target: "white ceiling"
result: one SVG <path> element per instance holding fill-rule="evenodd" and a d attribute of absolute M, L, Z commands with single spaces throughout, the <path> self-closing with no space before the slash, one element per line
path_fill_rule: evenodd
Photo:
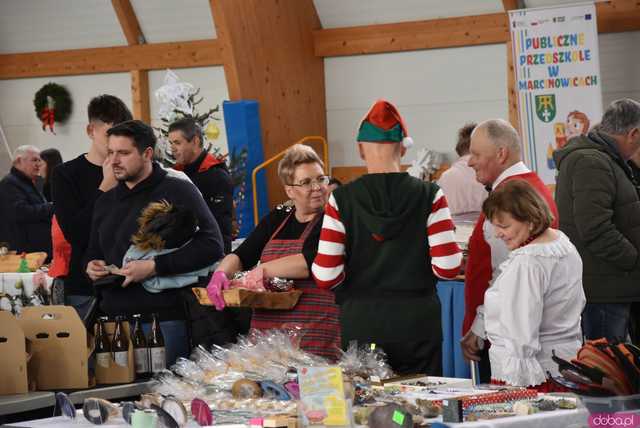
<path fill-rule="evenodd" d="M 217 37 L 208 0 L 131 0 L 131 2 L 143 33 L 148 43 L 155 43 L 207 39 Z"/>
<path fill-rule="evenodd" d="M 110 0 L 0 0 L 0 53 L 14 53 L 115 46 L 127 44 Z M 205 39 L 216 37 L 214 25 L 208 0 L 131 0 L 142 31 L 148 43 Z"/>
<path fill-rule="evenodd" d="M 110 0 L 0 0 L 0 53 L 28 52 L 127 45 Z M 502 12 L 502 0 L 313 0 L 323 28 L 328 28 L 421 20 Z M 142 31 L 148 43 L 204 39 L 217 37 L 208 0 L 131 0 Z M 525 0 L 526 7 L 537 7 L 561 4 L 575 3 L 577 0 Z"/>
<path fill-rule="evenodd" d="M 96 47 L 103 47 L 127 44 L 110 1 L 106 0 L 0 0 L 0 53 L 26 52 Z"/>

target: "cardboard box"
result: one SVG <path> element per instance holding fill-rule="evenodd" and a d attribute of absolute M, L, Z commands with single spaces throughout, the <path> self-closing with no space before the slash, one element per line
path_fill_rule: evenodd
<path fill-rule="evenodd" d="M 74 308 L 65 306 L 24 307 L 21 317 L 17 320 L 26 338 L 30 340 L 32 349 L 32 357 L 28 364 L 29 379 L 34 380 L 37 390 L 81 389 L 93 386 L 88 374 L 88 359 L 92 351 L 93 341 L 92 337 L 87 334 L 85 327 Z"/>
<path fill-rule="evenodd" d="M 22 255 L 11 252 L 8 254 L 0 256 L 0 272 L 17 272 L 19 268 L 22 259 Z M 42 266 L 46 259 L 48 253 L 42 252 L 37 252 L 33 253 L 27 253 L 25 256 L 28 266 L 31 271 L 35 271 Z"/>
<path fill-rule="evenodd" d="M 133 345 L 131 341 L 130 327 L 128 321 L 123 321 L 123 328 L 129 344 L 128 351 L 128 362 L 127 367 L 122 367 L 116 364 L 112 357 L 109 361 L 109 367 L 104 367 L 96 363 L 95 367 L 96 377 L 96 383 L 101 384 L 108 384 L 131 383 L 135 378 L 135 369 Z M 104 326 L 110 342 L 112 341 L 113 335 L 115 328 L 115 322 L 107 322 Z M 94 327 L 94 336 L 96 335 L 97 323 Z"/>
<path fill-rule="evenodd" d="M 28 375 L 27 370 L 28 352 L 25 336 L 19 324 L 15 318 L 10 312 L 0 311 L 0 352 L 2 363 L 0 366 L 0 395 L 21 394 L 28 392 Z"/>

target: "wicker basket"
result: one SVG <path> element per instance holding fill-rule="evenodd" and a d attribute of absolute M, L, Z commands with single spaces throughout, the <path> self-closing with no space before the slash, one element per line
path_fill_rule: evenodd
<path fill-rule="evenodd" d="M 302 294 L 302 290 L 294 290 L 286 292 L 256 292 L 243 289 L 232 289 L 223 291 L 223 297 L 227 306 L 234 307 L 245 307 L 265 309 L 282 310 L 292 309 L 297 303 Z M 211 306 L 212 304 L 209 299 L 205 288 L 191 288 L 201 305 Z"/>

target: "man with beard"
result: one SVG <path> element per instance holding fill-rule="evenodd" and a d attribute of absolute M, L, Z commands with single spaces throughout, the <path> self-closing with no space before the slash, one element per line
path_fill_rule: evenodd
<path fill-rule="evenodd" d="M 148 278 L 169 276 L 191 272 L 210 266 L 223 256 L 223 245 L 219 228 L 198 191 L 191 183 L 169 176 L 153 159 L 156 138 L 151 127 L 137 120 L 122 123 L 108 130 L 108 156 L 111 162 L 113 173 L 118 183 L 113 189 L 107 192 L 96 202 L 88 252 L 87 274 L 93 281 L 108 282 L 99 286 L 102 298 L 100 307 L 108 316 L 140 314 L 147 316 L 157 312 L 161 320 L 167 354 L 167 363 L 171 364 L 178 357 L 188 354 L 187 333 L 180 289 L 169 289 L 154 293 L 147 290 L 139 284 Z M 123 258 L 130 246 L 132 236 L 138 231 L 138 220 L 142 211 L 152 202 L 164 201 L 191 210 L 197 219 L 198 229 L 190 240 L 176 251 L 145 260 L 134 260 L 123 263 Z M 109 265 L 122 266 L 117 272 L 121 280 L 105 281 L 112 269 Z"/>

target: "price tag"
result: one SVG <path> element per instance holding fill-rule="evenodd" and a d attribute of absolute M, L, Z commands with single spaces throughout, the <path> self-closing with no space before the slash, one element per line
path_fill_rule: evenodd
<path fill-rule="evenodd" d="M 402 426 L 404 422 L 405 416 L 403 413 L 397 410 L 395 410 L 392 417 L 393 422 L 397 424 Z"/>

